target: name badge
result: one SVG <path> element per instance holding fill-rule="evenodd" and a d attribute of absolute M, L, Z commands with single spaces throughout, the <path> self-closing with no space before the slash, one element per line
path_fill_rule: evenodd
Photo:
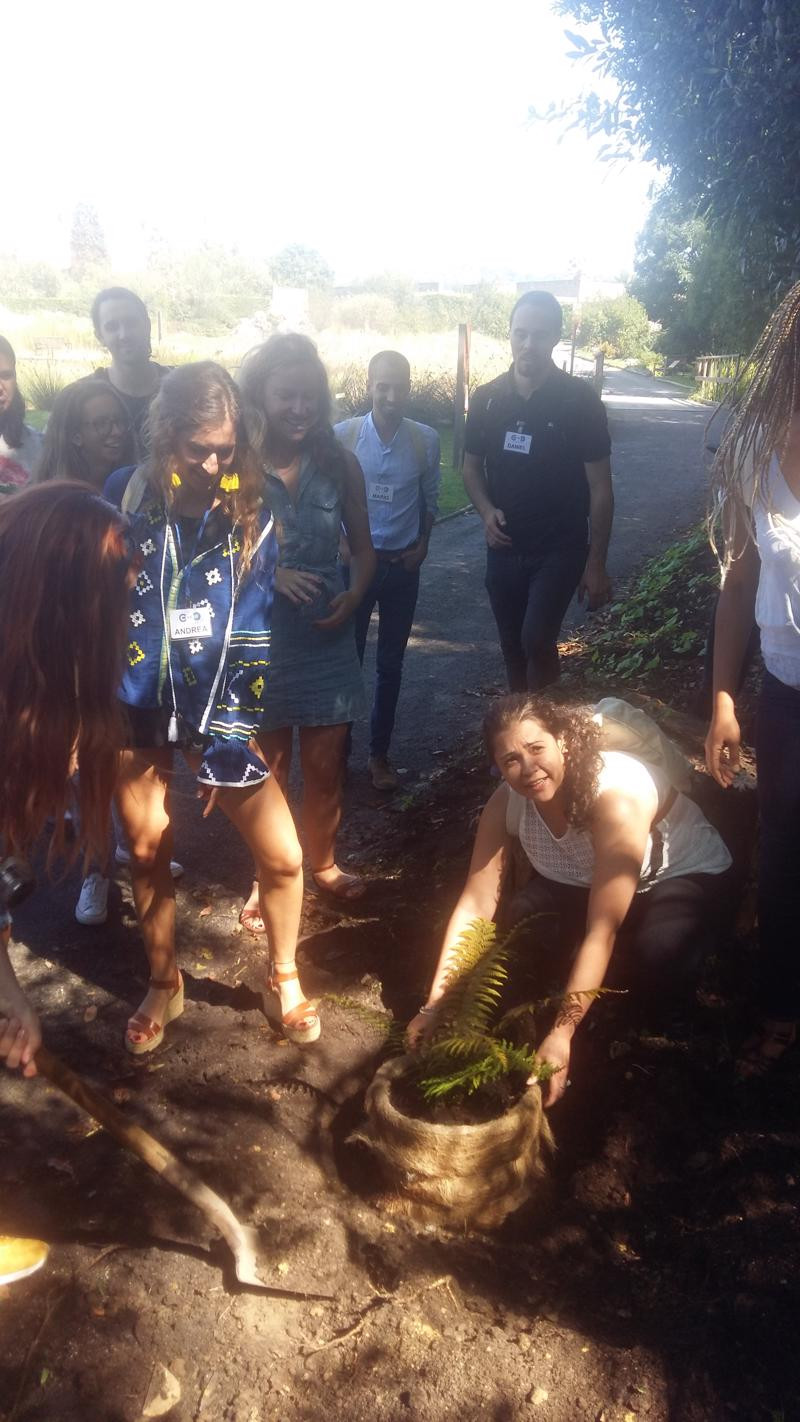
<path fill-rule="evenodd" d="M 170 636 L 171 640 L 199 639 L 212 636 L 212 624 L 210 610 L 206 607 L 191 607 L 193 608 L 169 610 L 169 616 Z"/>
<path fill-rule="evenodd" d="M 378 483 L 369 483 L 368 490 L 368 498 L 374 501 L 390 504 L 393 502 L 393 497 L 394 489 L 390 484 Z"/>
<path fill-rule="evenodd" d="M 506 431 L 503 449 L 507 452 L 514 452 L 526 455 L 530 453 L 532 440 L 532 435 L 508 431 Z"/>

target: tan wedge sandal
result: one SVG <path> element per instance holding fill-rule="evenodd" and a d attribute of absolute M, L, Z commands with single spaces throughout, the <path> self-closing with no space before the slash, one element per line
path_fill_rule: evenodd
<path fill-rule="evenodd" d="M 133 1055 L 140 1055 L 156 1050 L 163 1041 L 165 1027 L 184 1012 L 184 988 L 182 976 L 178 970 L 177 977 L 166 981 L 150 979 L 149 986 L 161 990 L 172 990 L 172 995 L 168 1001 L 164 1019 L 160 1024 L 139 1010 L 129 1020 L 126 1028 L 125 1041 L 126 1050 Z M 141 1035 L 142 1040 L 134 1041 L 130 1035 L 131 1031 Z"/>
<path fill-rule="evenodd" d="M 318 1040 L 321 1030 L 319 1014 L 311 1003 L 305 1000 L 284 1014 L 282 1010 L 279 988 L 280 984 L 300 979 L 296 968 L 288 972 L 279 971 L 274 964 L 270 961 L 266 988 L 262 995 L 264 1013 L 272 1021 L 279 1023 L 287 1039 L 297 1045 L 307 1045 Z"/>

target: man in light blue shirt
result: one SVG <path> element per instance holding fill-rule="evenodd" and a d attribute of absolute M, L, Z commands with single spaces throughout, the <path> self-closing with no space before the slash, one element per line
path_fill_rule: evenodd
<path fill-rule="evenodd" d="M 378 639 L 376 665 L 376 688 L 370 726 L 369 772 L 375 789 L 394 790 L 399 778 L 387 759 L 401 682 L 403 657 L 411 631 L 419 586 L 419 571 L 428 551 L 429 536 L 437 513 L 440 476 L 440 441 L 435 429 L 405 418 L 404 413 L 411 387 L 410 363 L 399 352 L 383 351 L 373 357 L 368 367 L 368 391 L 373 405 L 369 414 L 335 425 L 335 434 L 342 444 L 356 455 L 365 476 L 371 534 L 377 557 L 376 575 L 355 615 L 356 649 L 362 662 L 372 611 L 378 606 Z"/>

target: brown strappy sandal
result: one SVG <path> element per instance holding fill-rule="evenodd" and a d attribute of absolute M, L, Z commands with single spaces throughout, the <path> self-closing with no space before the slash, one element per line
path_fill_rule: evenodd
<path fill-rule="evenodd" d="M 260 905 L 249 907 L 247 902 L 239 913 L 238 922 L 245 930 L 254 936 L 263 936 L 267 931 L 261 913 Z M 257 888 L 259 883 L 258 879 L 253 879 L 252 888 Z"/>
<path fill-rule="evenodd" d="M 299 979 L 297 969 L 287 972 L 280 972 L 270 959 L 266 988 L 262 994 L 263 1009 L 266 1016 L 272 1021 L 279 1023 L 287 1039 L 297 1045 L 306 1045 L 317 1041 L 321 1032 L 321 1025 L 319 1015 L 313 1005 L 305 1000 L 283 1015 L 279 989 L 280 984 Z"/>
<path fill-rule="evenodd" d="M 133 1055 L 139 1055 L 151 1052 L 158 1048 L 163 1041 L 165 1027 L 184 1012 L 184 986 L 182 976 L 178 970 L 177 977 L 166 981 L 150 979 L 149 986 L 161 990 L 173 989 L 172 995 L 168 1002 L 163 1022 L 160 1024 L 139 1010 L 129 1020 L 126 1028 L 125 1041 L 126 1050 Z M 143 1040 L 133 1041 L 129 1035 L 131 1031 L 141 1034 Z"/>

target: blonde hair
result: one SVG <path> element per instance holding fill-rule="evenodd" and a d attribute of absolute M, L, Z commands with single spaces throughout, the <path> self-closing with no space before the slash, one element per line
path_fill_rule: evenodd
<path fill-rule="evenodd" d="M 771 508 L 767 475 L 774 454 L 780 459 L 785 450 L 793 413 L 800 405 L 800 285 L 799 281 L 792 287 L 769 320 L 747 361 L 747 367 L 752 373 L 746 388 L 733 404 L 732 415 L 713 463 L 711 478 L 711 507 L 708 520 L 711 543 L 723 567 L 728 567 L 734 555 L 734 528 L 744 526 L 754 538 L 751 508 L 758 500 Z"/>

